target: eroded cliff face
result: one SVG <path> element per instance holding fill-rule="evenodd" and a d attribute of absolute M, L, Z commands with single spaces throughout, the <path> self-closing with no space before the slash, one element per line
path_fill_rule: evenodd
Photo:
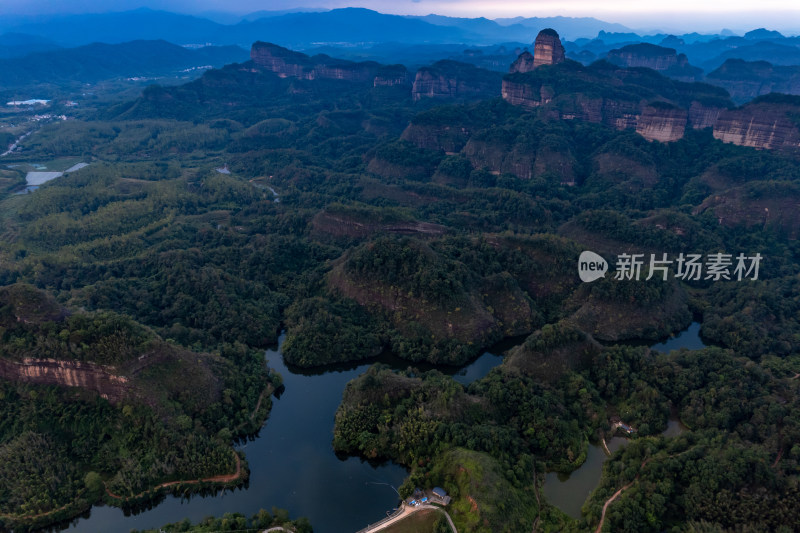
<path fill-rule="evenodd" d="M 36 384 L 83 388 L 97 392 L 102 397 L 114 403 L 120 402 L 130 393 L 131 389 L 128 378 L 114 374 L 112 369 L 91 363 L 50 359 L 35 359 L 27 358 L 18 363 L 0 357 L 0 377 L 12 381 L 19 381 Z"/>
<path fill-rule="evenodd" d="M 637 118 L 636 132 L 651 141 L 656 140 L 662 142 L 672 142 L 681 139 L 684 135 L 687 122 L 688 114 L 686 110 L 678 108 L 667 108 L 661 107 L 645 106 L 642 112 Z"/>
<path fill-rule="evenodd" d="M 534 45 L 534 51 L 533 68 L 543 65 L 554 65 L 565 61 L 565 51 L 557 32 L 552 29 L 548 28 L 540 31 L 536 38 Z"/>
<path fill-rule="evenodd" d="M 613 64 L 628 68 L 637 67 L 649 68 L 671 78 L 687 82 L 699 81 L 702 77 L 702 69 L 690 65 L 686 54 L 678 54 L 675 49 L 655 45 L 647 43 L 639 43 L 612 50 L 607 55 L 606 60 Z"/>
<path fill-rule="evenodd" d="M 454 99 L 464 100 L 483 99 L 499 96 L 501 92 L 501 74 L 481 69 L 468 64 L 448 60 L 444 60 L 418 70 L 412 88 L 412 97 L 415 102 L 425 98 Z"/>
<path fill-rule="evenodd" d="M 550 102 L 552 98 L 552 89 L 545 86 L 536 87 L 528 84 L 512 82 L 504 79 L 501 86 L 501 94 L 504 100 L 513 105 L 525 107 L 530 109 L 544 105 Z"/>
<path fill-rule="evenodd" d="M 519 72 L 523 73 L 532 71 L 535 67 L 535 58 L 530 52 L 526 51 L 521 53 L 517 59 L 513 62 L 509 70 L 510 73 L 515 73 Z"/>
<path fill-rule="evenodd" d="M 704 84 L 680 84 L 659 92 L 659 83 L 670 84 L 669 80 L 643 70 L 615 69 L 601 65 L 585 67 L 570 62 L 549 69 L 510 73 L 504 77 L 501 91 L 503 99 L 513 105 L 530 109 L 538 108 L 540 115 L 555 120 L 576 120 L 604 124 L 620 130 L 632 129 L 650 141 L 673 142 L 683 138 L 687 126 L 697 129 L 712 127 L 714 137 L 725 142 L 762 149 L 799 149 L 800 143 L 800 96 L 773 94 L 763 96 L 740 108 L 732 109 L 733 104 L 725 92 Z M 637 95 L 655 91 L 656 98 L 638 99 Z"/>
<path fill-rule="evenodd" d="M 380 87 L 411 86 L 411 77 L 405 66 L 401 65 L 395 65 L 384 67 L 378 69 L 373 79 L 373 87 Z"/>
<path fill-rule="evenodd" d="M 784 148 L 795 149 L 800 148 L 800 130 L 796 121 L 789 117 L 790 112 L 800 112 L 800 106 L 787 106 L 777 102 L 773 103 L 759 102 L 736 109 L 722 111 L 719 116 L 714 126 L 713 133 L 714 137 L 725 142 L 762 149 L 777 149 Z"/>
<path fill-rule="evenodd" d="M 298 77 L 306 79 L 310 79 L 311 64 L 307 55 L 296 52 L 268 43 L 257 42 L 252 45 L 250 57 L 254 64 L 265 69 L 273 72 L 282 77 Z"/>
<path fill-rule="evenodd" d="M 716 70 L 708 74 L 706 82 L 725 88 L 730 94 L 733 101 L 740 104 L 751 100 L 759 96 L 768 94 L 772 92 L 796 95 L 800 95 L 800 66 L 785 66 L 773 65 L 766 61 L 745 61 L 741 59 L 729 59 Z"/>
<path fill-rule="evenodd" d="M 694 129 L 702 129 L 712 127 L 716 124 L 720 113 L 727 108 L 719 106 L 703 104 L 697 101 L 693 101 L 689 107 L 688 116 L 689 122 Z"/>
<path fill-rule="evenodd" d="M 359 63 L 336 59 L 322 55 L 311 57 L 304 54 L 292 51 L 270 43 L 256 42 L 251 46 L 251 59 L 256 66 L 273 72 L 282 78 L 293 77 L 307 80 L 322 79 L 330 79 L 357 82 L 374 82 L 380 68 L 379 64 L 372 62 L 363 62 Z"/>
<path fill-rule="evenodd" d="M 613 64 L 619 65 L 625 67 L 643 67 L 652 69 L 658 71 L 664 71 L 678 64 L 678 56 L 675 49 L 663 47 L 646 43 L 641 43 L 622 47 L 622 48 L 609 51 L 606 59 Z"/>

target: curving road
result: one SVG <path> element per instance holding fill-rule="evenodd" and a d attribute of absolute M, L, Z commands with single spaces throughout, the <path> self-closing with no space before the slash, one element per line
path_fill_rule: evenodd
<path fill-rule="evenodd" d="M 403 502 L 401 511 L 390 519 L 378 523 L 373 526 L 366 528 L 357 533 L 376 533 L 383 530 L 389 526 L 419 511 L 426 510 L 435 510 L 443 513 L 445 516 L 453 533 L 458 533 L 456 528 L 449 514 L 442 508 L 437 506 L 426 504 L 410 507 Z"/>

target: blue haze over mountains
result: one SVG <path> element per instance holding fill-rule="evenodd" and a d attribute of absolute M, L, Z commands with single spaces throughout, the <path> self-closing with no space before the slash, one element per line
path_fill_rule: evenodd
<path fill-rule="evenodd" d="M 256 41 L 266 41 L 310 54 L 320 53 L 351 60 L 372 60 L 384 63 L 403 63 L 413 69 L 447 57 L 491 70 L 506 71 L 518 53 L 531 45 L 538 31 L 548 26 L 558 30 L 569 57 L 585 64 L 605 58 L 609 51 L 642 42 L 664 47 L 686 55 L 691 66 L 703 69 L 701 79 L 724 66 L 724 76 L 776 76 L 787 82 L 780 86 L 800 87 L 800 39 L 760 28 L 739 37 L 726 30 L 714 35 L 640 35 L 622 25 L 591 18 L 551 17 L 545 18 L 473 19 L 431 15 L 416 17 L 384 14 L 361 8 L 334 9 L 329 11 L 277 12 L 263 11 L 239 17 L 210 14 L 209 18 L 141 8 L 137 10 L 102 14 L 7 16 L 0 17 L 0 88 L 13 88 L 40 81 L 57 82 L 64 80 L 91 82 L 116 76 L 155 74 L 200 65 L 218 67 L 227 63 L 247 61 L 250 44 Z M 767 86 L 749 91 L 768 92 Z"/>

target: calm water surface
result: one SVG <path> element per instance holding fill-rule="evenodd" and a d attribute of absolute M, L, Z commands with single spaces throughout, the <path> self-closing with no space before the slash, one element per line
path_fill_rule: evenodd
<path fill-rule="evenodd" d="M 592 492 L 598 485 L 601 478 L 603 464 L 608 458 L 601 444 L 590 444 L 587 454 L 587 458 L 581 467 L 567 475 L 551 472 L 546 475 L 543 490 L 545 497 L 553 504 L 570 516 L 578 519 L 581 515 L 581 507 Z M 700 349 L 706 346 L 699 337 L 700 323 L 694 322 L 685 330 L 663 342 L 651 346 L 652 349 L 664 352 L 685 348 L 692 350 Z M 687 428 L 674 416 L 668 422 L 668 428 L 661 434 L 667 437 L 677 436 Z M 614 437 L 606 442 L 612 454 L 627 443 L 627 439 L 620 437 Z"/>
<path fill-rule="evenodd" d="M 285 365 L 279 349 L 266 351 L 267 364 L 283 376 L 285 390 L 278 399 L 274 399 L 270 416 L 257 438 L 236 448 L 244 450 L 251 472 L 248 488 L 206 497 L 196 496 L 188 500 L 170 495 L 153 509 L 127 517 L 119 507 L 94 506 L 88 519 L 80 519 L 71 525 L 70 530 L 90 533 L 153 528 L 188 518 L 195 522 L 209 515 L 220 516 L 227 512 L 239 512 L 249 517 L 263 507 L 268 510 L 273 506 L 288 509 L 292 517 L 308 516 L 316 533 L 344 533 L 357 531 L 369 523 L 378 521 L 400 501 L 393 487 L 398 487 L 407 475 L 405 468 L 392 463 L 374 465 L 355 457 L 339 460 L 332 448 L 334 417 L 346 383 L 364 372 L 372 362 L 305 372 Z M 449 368 L 446 372 L 465 385 L 484 376 L 502 361 L 503 357 L 487 352 L 463 368 Z M 403 370 L 410 362 L 383 356 L 380 361 Z"/>

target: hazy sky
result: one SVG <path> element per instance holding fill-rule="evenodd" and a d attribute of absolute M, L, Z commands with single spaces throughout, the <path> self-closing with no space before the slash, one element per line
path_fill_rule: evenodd
<path fill-rule="evenodd" d="M 260 10 L 278 10 L 302 7 L 329 8 L 352 6 L 366 7 L 386 13 L 411 14 L 422 15 L 432 13 L 467 17 L 485 16 L 489 18 L 521 16 L 592 16 L 642 29 L 669 28 L 688 30 L 748 29 L 764 26 L 794 34 L 800 33 L 800 0 L 697 0 L 606 0 L 602 2 L 595 0 L 112 0 L 0 0 L 0 12 L 35 13 L 99 12 L 129 9 L 143 6 L 180 12 L 199 13 L 205 11 L 232 12 L 242 14 Z"/>

